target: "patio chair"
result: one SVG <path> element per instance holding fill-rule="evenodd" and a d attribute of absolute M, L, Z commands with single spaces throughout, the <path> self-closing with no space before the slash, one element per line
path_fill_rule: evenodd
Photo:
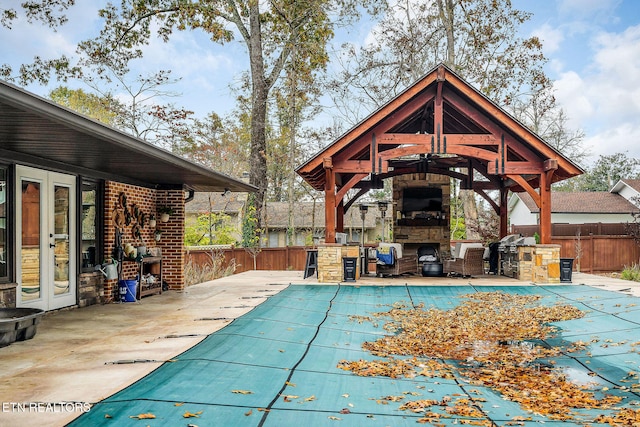
<path fill-rule="evenodd" d="M 417 274 L 418 270 L 418 259 L 417 255 L 403 255 L 401 245 L 396 243 L 379 243 L 377 250 L 377 257 L 376 276 L 380 276 L 387 275 L 396 276 L 407 273 Z"/>
<path fill-rule="evenodd" d="M 462 258 L 456 258 L 444 261 L 444 273 L 456 273 L 463 276 L 480 275 L 484 274 L 484 262 L 483 257 L 485 250 L 483 247 L 470 247 L 465 250 Z"/>

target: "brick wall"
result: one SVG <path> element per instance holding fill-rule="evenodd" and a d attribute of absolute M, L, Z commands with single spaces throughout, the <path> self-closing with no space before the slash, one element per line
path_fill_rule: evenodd
<path fill-rule="evenodd" d="M 149 248 L 158 247 L 162 248 L 163 266 L 163 280 L 168 284 L 169 288 L 179 290 L 184 288 L 184 276 L 183 272 L 184 250 L 183 238 L 184 220 L 184 192 L 180 190 L 158 190 L 115 182 L 108 180 L 105 184 L 104 239 L 104 252 L 103 256 L 105 260 L 111 259 L 116 239 L 116 229 L 114 218 L 119 199 L 121 193 L 125 193 L 128 210 L 133 205 L 137 206 L 139 210 L 146 213 L 147 219 L 141 230 L 141 238 L 136 238 L 133 234 L 133 223 L 123 226 L 122 237 L 122 245 L 130 243 L 137 247 L 143 245 Z M 106 302 L 116 300 L 118 296 L 118 287 L 117 280 L 106 280 L 104 284 L 104 297 Z M 138 273 L 139 264 L 131 261 L 124 261 L 122 268 L 122 279 L 134 279 Z M 160 222 L 156 210 L 159 205 L 171 206 L 175 212 L 167 223 Z M 157 219 L 157 224 L 154 229 L 149 226 L 148 218 L 152 213 Z M 160 242 L 156 242 L 154 235 L 156 228 L 163 232 Z"/>
<path fill-rule="evenodd" d="M 179 190 L 158 190 L 156 196 L 156 202 L 158 206 L 163 205 L 171 206 L 174 211 L 168 222 L 163 223 L 158 220 L 156 228 L 162 231 L 162 235 L 161 239 L 157 244 L 162 250 L 163 261 L 162 268 L 163 280 L 168 283 L 169 289 L 178 290 L 184 289 L 185 282 L 184 277 L 184 220 L 185 216 L 184 201 L 185 196 L 183 191 Z"/>

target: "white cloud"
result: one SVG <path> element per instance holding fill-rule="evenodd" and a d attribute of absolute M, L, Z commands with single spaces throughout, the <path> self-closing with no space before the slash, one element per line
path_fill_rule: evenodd
<path fill-rule="evenodd" d="M 569 119 L 569 124 L 571 128 L 581 128 L 583 123 L 589 122 L 594 113 L 596 108 L 592 103 L 592 101 L 585 89 L 586 84 L 579 74 L 573 71 L 569 71 L 563 73 L 554 83 L 555 96 L 558 103 L 567 111 Z"/>
<path fill-rule="evenodd" d="M 609 155 L 621 152 L 626 152 L 629 157 L 640 158 L 640 153 L 638 149 L 640 138 L 640 124 L 631 122 L 627 122 L 615 127 L 609 127 L 605 129 L 601 129 L 600 132 L 588 136 L 585 140 L 585 144 L 596 157 L 602 155 Z"/>
<path fill-rule="evenodd" d="M 533 31 L 531 35 L 538 37 L 543 43 L 543 50 L 545 55 L 549 55 L 559 50 L 561 44 L 564 39 L 564 35 L 562 31 L 558 28 L 553 28 L 548 24 L 544 24 L 544 25 Z"/>
<path fill-rule="evenodd" d="M 596 155 L 613 153 L 627 150 L 632 157 L 640 158 L 640 122 L 638 118 L 640 114 L 640 25 L 629 27 L 621 33 L 603 32 L 596 33 L 590 42 L 594 52 L 587 66 L 579 73 L 572 71 L 564 72 L 554 85 L 558 102 L 566 111 L 573 128 L 581 128 L 585 130 L 588 142 Z"/>

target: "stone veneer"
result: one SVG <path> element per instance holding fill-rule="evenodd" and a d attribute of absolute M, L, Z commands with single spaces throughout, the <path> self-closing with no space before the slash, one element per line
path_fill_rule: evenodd
<path fill-rule="evenodd" d="M 343 266 L 343 257 L 354 257 L 357 259 L 356 268 L 356 281 L 360 276 L 360 267 L 359 246 L 347 246 L 339 244 L 323 244 L 318 247 L 318 258 L 317 262 L 318 282 L 323 283 L 336 283 L 344 281 Z"/>
<path fill-rule="evenodd" d="M 5 284 L 0 284 L 0 308 L 16 308 L 16 293 L 17 283 L 7 283 Z"/>
<path fill-rule="evenodd" d="M 442 258 L 446 258 L 450 250 L 450 227 L 449 223 L 450 211 L 450 176 L 427 173 L 415 173 L 397 176 L 393 178 L 393 241 L 403 245 L 403 253 L 417 255 L 417 249 L 424 244 L 432 244 L 438 246 L 438 250 Z M 442 213 L 444 218 L 425 221 L 421 224 L 399 225 L 402 214 L 403 206 L 402 194 L 404 189 L 410 187 L 429 187 L 442 189 Z"/>
<path fill-rule="evenodd" d="M 522 246 L 518 248 L 518 270 L 517 279 L 525 281 L 531 281 L 535 283 L 560 283 L 560 245 L 547 244 L 549 245 Z"/>
<path fill-rule="evenodd" d="M 84 307 L 96 304 L 102 304 L 104 301 L 104 275 L 98 271 L 97 272 L 87 273 L 82 273 L 79 275 L 78 290 L 78 307 Z"/>
<path fill-rule="evenodd" d="M 560 283 L 560 245 L 554 245 L 548 244 L 546 245 L 536 245 L 533 272 L 533 281 L 536 283 Z"/>

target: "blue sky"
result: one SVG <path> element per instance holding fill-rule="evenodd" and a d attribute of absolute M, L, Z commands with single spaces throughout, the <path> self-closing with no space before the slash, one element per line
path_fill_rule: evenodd
<path fill-rule="evenodd" d="M 546 71 L 554 81 L 555 94 L 558 102 L 566 112 L 571 129 L 583 129 L 586 135 L 585 143 L 594 157 L 626 151 L 630 157 L 640 158 L 640 0 L 513 0 L 514 7 L 534 13 L 533 17 L 522 29 L 523 36 L 535 34 L 543 40 L 545 53 L 550 60 Z M 233 96 L 229 87 L 247 67 L 245 49 L 237 40 L 222 47 L 215 45 L 200 34 L 192 32 L 175 33 L 170 44 L 154 41 L 146 50 L 145 59 L 138 64 L 139 70 L 151 72 L 158 69 L 170 69 L 183 81 L 174 88 L 182 96 L 171 100 L 178 105 L 193 110 L 201 117 L 212 110 L 222 114 L 233 107 Z M 28 25 L 25 21 L 16 22 L 12 31 L 0 29 L 0 62 L 9 62 L 15 65 L 28 62 L 36 55 L 50 59 L 62 53 L 73 55 L 77 41 L 95 36 L 100 26 L 96 11 L 105 0 L 78 0 L 68 14 L 70 22 L 56 32 L 38 25 Z M 352 37 L 366 39 L 367 27 L 360 26 L 352 32 Z M 46 95 L 50 89 L 35 85 L 26 88 L 40 95 Z M 10 4 L 18 5 L 19 0 L 9 0 Z"/>
<path fill-rule="evenodd" d="M 525 35 L 534 34 L 542 39 L 546 56 L 550 59 L 546 72 L 554 81 L 555 95 L 558 102 L 568 115 L 570 128 L 584 130 L 586 137 L 585 142 L 594 156 L 611 154 L 626 151 L 630 157 L 640 158 L 640 2 L 632 0 L 515 0 L 513 6 L 535 13 L 531 20 L 523 29 Z"/>

